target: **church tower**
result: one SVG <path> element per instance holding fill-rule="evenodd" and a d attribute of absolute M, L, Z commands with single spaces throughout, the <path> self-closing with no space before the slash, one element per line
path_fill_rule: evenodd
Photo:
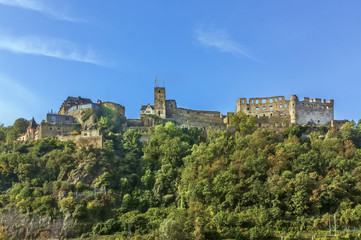
<path fill-rule="evenodd" d="M 162 118 L 166 118 L 166 105 L 165 101 L 166 97 L 165 92 L 165 88 L 163 84 L 163 87 L 158 87 L 157 81 L 157 77 L 155 80 L 154 97 L 154 110 L 155 114 Z"/>

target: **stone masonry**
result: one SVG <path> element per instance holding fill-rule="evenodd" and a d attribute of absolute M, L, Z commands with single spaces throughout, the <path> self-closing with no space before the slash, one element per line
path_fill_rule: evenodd
<path fill-rule="evenodd" d="M 332 120 L 334 120 L 334 100 L 325 101 L 318 98 L 312 99 L 305 97 L 301 102 L 296 95 L 291 95 L 289 101 L 283 96 L 279 96 L 259 98 L 250 98 L 248 102 L 246 98 L 240 98 L 237 102 L 237 112 L 243 112 L 249 115 L 256 116 L 259 126 L 267 128 L 287 127 L 291 125 L 301 125 L 305 124 L 310 125 L 330 125 Z"/>

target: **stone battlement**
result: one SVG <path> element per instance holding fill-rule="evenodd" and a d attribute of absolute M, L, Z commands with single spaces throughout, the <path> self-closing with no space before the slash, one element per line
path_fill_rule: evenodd
<path fill-rule="evenodd" d="M 252 115 L 258 118 L 268 118 L 268 120 L 262 120 L 263 124 L 267 123 L 272 124 L 282 121 L 287 121 L 292 125 L 301 125 L 305 124 L 314 125 L 330 125 L 334 117 L 334 102 L 332 99 L 327 101 L 325 99 L 315 98 L 314 99 L 305 97 L 301 102 L 296 95 L 291 95 L 289 101 L 283 96 L 278 96 L 258 98 L 250 98 L 248 102 L 246 98 L 240 98 L 237 102 L 237 112 L 243 112 L 248 115 Z"/>

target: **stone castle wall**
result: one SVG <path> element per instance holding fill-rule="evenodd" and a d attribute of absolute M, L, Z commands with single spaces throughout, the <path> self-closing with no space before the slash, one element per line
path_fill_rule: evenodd
<path fill-rule="evenodd" d="M 72 132 L 74 126 L 71 124 L 54 124 L 44 123 L 44 122 L 40 124 L 39 131 L 38 136 L 39 134 L 39 139 L 45 138 L 50 137 L 48 138 L 56 137 L 62 135 L 70 134 L 70 132 Z"/>
<path fill-rule="evenodd" d="M 331 127 L 336 128 L 334 129 L 340 130 L 345 123 L 350 122 L 347 120 L 332 120 L 331 123 Z"/>
<path fill-rule="evenodd" d="M 184 126 L 192 126 L 202 128 L 209 128 L 207 127 L 220 128 L 225 129 L 225 125 L 220 115 L 220 112 L 214 111 L 209 111 L 195 110 L 180 108 L 176 108 L 173 114 L 170 115 L 170 118 L 175 120 L 177 122 Z"/>
<path fill-rule="evenodd" d="M 305 98 L 301 102 L 296 95 L 291 95 L 290 100 L 286 100 L 284 96 L 278 96 L 262 98 L 250 98 L 248 102 L 246 98 L 240 98 L 237 102 L 237 112 L 243 112 L 249 115 L 256 116 L 257 118 L 258 126 L 261 127 L 275 130 L 279 128 L 283 128 L 292 125 L 301 125 L 305 124 L 314 125 L 329 125 L 333 119 L 334 116 L 333 111 L 333 100 L 327 101 L 326 100 Z"/>
<path fill-rule="evenodd" d="M 58 140 L 61 141 L 65 141 L 69 140 L 74 141 L 77 147 L 85 147 L 92 146 L 95 148 L 102 148 L 103 146 L 103 137 L 101 136 L 95 136 L 85 137 L 82 135 L 73 135 L 75 136 L 70 135 L 68 136 L 58 136 Z"/>
<path fill-rule="evenodd" d="M 324 99 L 322 100 L 318 98 L 312 99 L 306 97 L 301 101 L 298 100 L 297 96 L 294 95 L 290 97 L 293 98 L 292 103 L 294 108 L 295 114 L 294 116 L 295 118 L 293 122 L 297 125 L 309 124 L 310 125 L 330 125 L 332 120 L 334 120 L 334 101 L 332 100 L 327 101 Z"/>

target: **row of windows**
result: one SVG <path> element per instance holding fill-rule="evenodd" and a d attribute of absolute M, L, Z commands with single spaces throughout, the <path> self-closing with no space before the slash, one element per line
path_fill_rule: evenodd
<path fill-rule="evenodd" d="M 320 106 L 315 104 L 302 103 L 301 102 L 302 106 L 310 107 L 314 108 Z M 329 106 L 322 105 L 321 108 L 324 109 L 329 109 Z"/>
<path fill-rule="evenodd" d="M 315 115 L 319 116 L 324 117 L 322 116 L 330 117 L 330 114 L 329 113 L 323 114 L 325 113 L 316 114 L 315 112 L 309 113 L 311 112 L 306 112 L 306 113 L 303 111 L 300 112 L 301 115 L 306 115 L 304 114 L 308 115 L 317 116 Z"/>
<path fill-rule="evenodd" d="M 280 117 L 287 116 L 288 116 L 288 113 L 280 113 L 279 115 Z M 273 116 L 277 116 L 278 115 L 274 115 L 272 112 L 269 116 L 271 117 Z M 265 116 L 269 117 L 268 116 L 269 115 L 263 114 L 263 117 L 267 117 Z M 259 117 L 257 114 L 256 117 Z"/>
<path fill-rule="evenodd" d="M 283 105 L 279 105 L 279 108 L 282 109 L 283 107 Z M 266 110 L 266 107 L 264 106 L 261 108 L 264 110 Z M 273 106 L 270 106 L 269 109 L 272 110 L 273 110 Z M 284 108 L 287 108 L 288 107 L 286 103 L 284 106 Z M 259 110 L 259 107 L 256 107 L 256 110 Z M 249 108 L 246 109 L 249 110 Z"/>
<path fill-rule="evenodd" d="M 266 103 L 267 101 L 267 99 L 252 99 L 251 98 L 250 103 L 255 103 L 257 104 L 262 103 Z M 268 98 L 269 102 L 270 103 L 271 103 L 284 100 L 284 97 L 276 97 L 274 98 Z M 242 104 L 246 104 L 246 100 L 244 98 L 242 101 Z"/>

